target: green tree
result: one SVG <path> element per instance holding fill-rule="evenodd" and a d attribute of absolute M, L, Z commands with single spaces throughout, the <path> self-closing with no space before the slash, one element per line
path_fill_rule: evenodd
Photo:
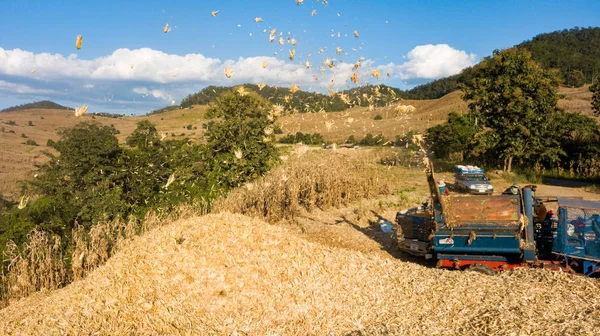
<path fill-rule="evenodd" d="M 573 70 L 568 72 L 567 72 L 565 76 L 565 85 L 569 87 L 576 87 L 574 88 L 582 87 L 585 83 L 585 78 L 584 73 L 578 70 Z"/>
<path fill-rule="evenodd" d="M 522 162 L 528 161 L 539 162 L 557 162 L 562 152 L 559 141 L 554 135 L 558 126 L 556 122 L 559 78 L 557 71 L 545 71 L 533 61 L 530 52 L 516 48 L 493 52 L 493 57 L 482 63 L 473 79 L 461 86 L 464 100 L 469 101 L 469 106 L 474 116 L 480 116 L 484 127 L 488 127 L 495 135 L 498 141 L 494 141 L 494 148 L 488 148 L 504 161 L 504 171 L 511 172 L 513 159 L 517 158 Z"/>
<path fill-rule="evenodd" d="M 208 108 L 207 118 L 219 118 L 220 122 L 215 123 L 211 129 L 207 131 L 208 141 L 206 150 L 211 180 L 223 188 L 235 187 L 266 173 L 277 160 L 279 154 L 273 144 L 274 138 L 274 125 L 276 118 L 272 105 L 254 92 L 242 94 L 235 90 L 224 93 Z"/>
<path fill-rule="evenodd" d="M 595 83 L 590 86 L 589 90 L 593 93 L 591 102 L 594 113 L 598 116 L 600 116 L 600 75 L 595 79 Z"/>
<path fill-rule="evenodd" d="M 466 115 L 459 115 L 454 111 L 448 115 L 448 119 L 446 123 L 434 126 L 428 129 L 426 133 L 426 139 L 429 149 L 433 151 L 438 158 L 444 158 L 448 159 L 452 155 L 456 155 L 463 157 L 472 149 L 477 129 L 475 125 L 474 119 Z"/>
<path fill-rule="evenodd" d="M 148 120 L 142 120 L 137 123 L 137 127 L 134 131 L 126 140 L 127 144 L 132 147 L 136 147 L 141 149 L 145 149 L 159 144 L 159 137 L 155 125 Z"/>
<path fill-rule="evenodd" d="M 62 220 L 62 225 L 71 226 L 76 218 L 81 223 L 89 225 L 95 220 L 101 220 L 106 215 L 110 218 L 121 211 L 124 206 L 121 200 L 122 187 L 118 179 L 119 170 L 117 163 L 122 151 L 119 146 L 115 128 L 92 123 L 85 122 L 79 124 L 72 128 L 64 130 L 59 133 L 61 137 L 58 141 L 48 143 L 61 154 L 57 157 L 49 153 L 50 161 L 40 167 L 37 178 L 31 182 L 34 193 L 44 195 L 48 198 L 47 203 L 52 204 Z"/>

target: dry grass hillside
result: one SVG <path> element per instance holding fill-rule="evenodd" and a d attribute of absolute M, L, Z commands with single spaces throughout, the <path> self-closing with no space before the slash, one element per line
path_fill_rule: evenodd
<path fill-rule="evenodd" d="M 533 334 L 537 335 L 594 334 L 600 327 L 600 298 L 594 294 L 600 290 L 598 281 L 556 272 L 540 270 L 522 270 L 491 276 L 475 273 L 442 270 L 395 259 L 379 251 L 362 252 L 310 242 L 291 230 L 244 216 L 225 213 L 181 220 L 154 230 L 136 239 L 85 279 L 53 292 L 42 292 L 14 303 L 0 312 L 0 326 L 4 334 L 69 334 L 270 335 L 430 335 Z"/>
<path fill-rule="evenodd" d="M 135 117 L 112 118 L 88 115 L 76 118 L 72 111 L 58 110 L 40 110 L 36 109 L 23 111 L 0 113 L 0 126 L 3 130 L 0 134 L 0 194 L 12 199 L 18 199 L 20 189 L 16 181 L 33 179 L 35 164 L 44 163 L 47 159 L 41 152 L 53 150 L 45 145 L 49 139 L 58 140 L 57 132 L 62 128 L 72 127 L 80 122 L 86 121 L 90 122 L 95 121 L 105 125 L 114 125 L 121 133 L 117 136 L 123 143 L 126 137 L 134 130 L 138 121 L 147 119 L 156 124 L 159 132 L 165 132 L 170 137 L 180 138 L 184 135 L 192 137 L 196 136 L 201 137 L 203 133 L 201 125 L 207 121 L 203 119 L 205 106 L 187 110 L 173 111 L 158 115 Z M 34 140 L 39 146 L 25 145 L 26 140 Z M 192 125 L 192 130 L 187 130 L 186 125 Z M 12 126 L 7 123 L 13 121 L 17 124 Z M 30 120 L 34 126 L 27 126 Z M 23 133 L 27 138 L 22 137 Z"/>
<path fill-rule="evenodd" d="M 137 122 L 146 118 L 156 124 L 159 132 L 164 132 L 170 137 L 180 138 L 184 136 L 201 139 L 204 133 L 201 125 L 207 122 L 204 116 L 207 106 L 194 106 L 193 108 L 173 111 L 155 115 L 135 117 L 111 118 L 87 115 L 76 119 L 72 111 L 54 110 L 34 110 L 0 113 L 0 127 L 4 127 L 4 132 L 0 133 L 0 194 L 13 200 L 19 199 L 20 191 L 17 181 L 31 179 L 34 173 L 34 165 L 44 162 L 46 158 L 41 152 L 49 149 L 46 145 L 48 139 L 58 139 L 57 132 L 61 127 L 71 127 L 81 121 L 97 121 L 106 125 L 114 125 L 121 133 L 118 137 L 122 142 L 134 130 Z M 341 112 L 287 115 L 280 118 L 279 122 L 285 134 L 300 132 L 307 133 L 321 133 L 328 141 L 344 142 L 351 134 L 360 139 L 368 133 L 377 134 L 381 133 L 391 139 L 410 130 L 422 132 L 427 128 L 445 121 L 448 113 L 452 111 L 465 112 L 469 109 L 465 102 L 461 100 L 459 90 L 440 98 L 433 100 L 404 100 L 401 104 L 415 106 L 416 112 L 408 114 L 398 114 L 393 107 L 368 109 L 367 107 L 357 107 Z M 567 97 L 559 101 L 560 106 L 571 112 L 580 112 L 591 116 L 591 95 L 587 86 L 575 89 L 561 88 L 560 92 Z M 29 139 L 36 141 L 40 146 L 32 146 L 24 144 Z M 6 124 L 11 120 L 17 122 L 16 127 Z M 383 120 L 374 120 L 376 115 L 380 115 Z M 26 126 L 30 120 L 34 126 Z M 26 139 L 20 136 L 25 133 Z M 187 129 L 188 124 L 193 128 Z"/>

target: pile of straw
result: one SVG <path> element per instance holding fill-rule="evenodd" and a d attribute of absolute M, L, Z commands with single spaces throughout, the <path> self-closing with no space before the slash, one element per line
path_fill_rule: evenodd
<path fill-rule="evenodd" d="M 488 277 L 478 273 L 440 270 L 398 260 L 379 254 L 363 253 L 309 242 L 284 227 L 270 225 L 257 219 L 225 213 L 185 219 L 152 230 L 133 240 L 87 277 L 56 291 L 43 291 L 21 300 L 0 311 L 0 329 L 5 334 L 146 334 L 263 335 L 394 334 L 398 335 L 449 334 L 534 334 L 538 335 L 567 334 L 595 334 L 600 326 L 599 281 L 557 272 L 538 270 L 521 270 Z"/>

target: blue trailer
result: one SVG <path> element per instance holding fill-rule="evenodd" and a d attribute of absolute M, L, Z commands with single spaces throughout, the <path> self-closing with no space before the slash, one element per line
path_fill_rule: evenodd
<path fill-rule="evenodd" d="M 519 267 L 538 267 L 577 272 L 589 276 L 600 276 L 600 202 L 563 198 L 544 199 L 536 197 L 536 186 L 526 186 L 516 195 L 478 196 L 445 196 L 441 195 L 434 179 L 433 169 L 430 164 L 426 170 L 432 198 L 421 207 L 397 213 L 396 217 L 397 227 L 396 235 L 399 248 L 405 252 L 428 259 L 436 259 L 438 267 L 460 269 L 471 269 L 487 273 Z M 546 210 L 550 202 L 557 202 L 558 218 L 552 216 Z"/>

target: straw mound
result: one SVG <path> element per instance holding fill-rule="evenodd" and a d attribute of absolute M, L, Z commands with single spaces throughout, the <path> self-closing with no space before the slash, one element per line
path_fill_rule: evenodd
<path fill-rule="evenodd" d="M 597 281 L 556 272 L 525 270 L 490 276 L 469 272 L 457 272 L 434 269 L 381 256 L 336 248 L 330 248 L 304 240 L 283 227 L 272 226 L 256 219 L 227 213 L 182 220 L 154 230 L 136 239 L 85 279 L 53 292 L 42 292 L 14 303 L 0 312 L 0 330 L 7 334 L 237 334 L 276 334 L 283 335 L 330 334 L 510 334 L 591 334 L 600 327 L 600 286 Z"/>

